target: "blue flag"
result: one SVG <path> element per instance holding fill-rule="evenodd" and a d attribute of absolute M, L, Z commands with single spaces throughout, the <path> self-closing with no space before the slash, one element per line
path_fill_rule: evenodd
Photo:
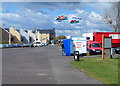
<path fill-rule="evenodd" d="M 62 20 L 55 20 L 58 22 L 62 22 Z"/>
<path fill-rule="evenodd" d="M 82 20 L 82 18 L 78 17 L 71 17 L 74 19 Z"/>

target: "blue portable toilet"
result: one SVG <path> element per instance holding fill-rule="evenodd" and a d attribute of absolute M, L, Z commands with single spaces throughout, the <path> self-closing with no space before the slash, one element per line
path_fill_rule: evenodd
<path fill-rule="evenodd" d="M 71 39 L 65 39 L 64 41 L 63 39 L 64 49 L 66 56 L 71 56 L 72 47 L 71 46 Z"/>
<path fill-rule="evenodd" d="M 66 56 L 71 56 L 74 52 L 75 51 L 79 51 L 79 53 L 80 55 L 84 53 L 87 53 L 87 47 L 86 38 L 85 37 L 81 37 L 77 36 L 79 37 L 75 36 L 73 36 L 69 39 L 67 39 L 63 40 L 64 48 L 64 49 Z"/>

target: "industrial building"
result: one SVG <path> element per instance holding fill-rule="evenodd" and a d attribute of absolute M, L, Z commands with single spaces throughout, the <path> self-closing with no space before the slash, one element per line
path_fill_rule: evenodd
<path fill-rule="evenodd" d="M 50 44 L 55 43 L 55 34 L 56 36 L 55 32 L 55 28 L 51 29 L 37 29 L 38 32 L 36 33 L 38 33 L 37 38 L 37 40 L 41 41 L 42 43 L 46 43 Z"/>
<path fill-rule="evenodd" d="M 6 43 L 5 44 L 7 43 L 8 45 L 9 41 L 9 32 L 3 28 L 1 26 L 0 28 L 0 45 L 2 42 L 2 44 Z"/>

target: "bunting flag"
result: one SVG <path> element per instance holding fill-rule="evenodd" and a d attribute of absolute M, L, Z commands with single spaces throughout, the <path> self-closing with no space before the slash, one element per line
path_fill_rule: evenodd
<path fill-rule="evenodd" d="M 70 22 L 71 24 L 80 23 L 79 20 L 71 20 Z"/>
<path fill-rule="evenodd" d="M 55 20 L 60 23 L 61 22 L 63 21 L 61 20 Z"/>
<path fill-rule="evenodd" d="M 82 18 L 78 17 L 71 17 L 74 19 L 82 20 Z"/>
<path fill-rule="evenodd" d="M 62 15 L 63 16 L 58 16 L 56 20 L 68 20 L 68 18 L 67 17 Z"/>

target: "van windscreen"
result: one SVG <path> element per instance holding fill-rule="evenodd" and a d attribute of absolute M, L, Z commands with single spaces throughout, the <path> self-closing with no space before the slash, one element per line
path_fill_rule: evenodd
<path fill-rule="evenodd" d="M 100 44 L 96 44 L 98 43 L 95 44 L 91 44 L 91 47 L 101 47 Z"/>
<path fill-rule="evenodd" d="M 36 44 L 40 44 L 42 42 L 36 42 Z"/>

